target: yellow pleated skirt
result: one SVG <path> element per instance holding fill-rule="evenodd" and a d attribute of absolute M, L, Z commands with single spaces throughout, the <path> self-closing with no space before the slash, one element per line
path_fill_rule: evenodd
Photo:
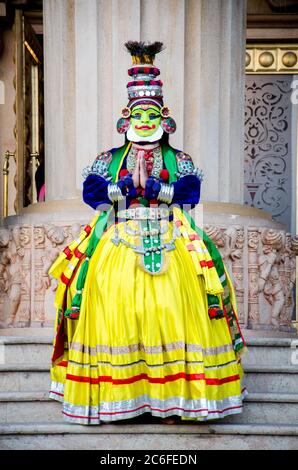
<path fill-rule="evenodd" d="M 202 264 L 198 260 L 209 255 L 202 240 L 189 243 L 189 237 L 176 238 L 174 250 L 165 252 L 162 271 L 157 276 L 143 270 L 140 256 L 121 242 L 117 247 L 112 241 L 115 227 L 111 226 L 104 233 L 90 261 L 83 293 L 79 320 L 67 320 L 67 342 L 64 355 L 59 362 L 52 365 L 50 397 L 63 402 L 62 411 L 65 421 L 83 424 L 95 424 L 132 418 L 144 413 L 160 417 L 179 416 L 183 419 L 200 420 L 214 419 L 241 412 L 244 393 L 241 384 L 243 373 L 241 365 L 235 354 L 226 318 L 210 319 L 208 314 L 207 291 L 211 293 L 221 292 L 221 285 L 214 268 L 202 272 Z M 133 230 L 135 221 L 130 220 L 117 224 L 119 232 L 130 243 L 136 243 L 136 237 L 127 233 L 127 225 Z M 75 293 L 75 287 L 78 270 L 68 294 L 68 305 Z M 173 235 L 173 222 L 168 222 L 168 240 Z M 186 231 L 194 233 L 188 226 Z"/>

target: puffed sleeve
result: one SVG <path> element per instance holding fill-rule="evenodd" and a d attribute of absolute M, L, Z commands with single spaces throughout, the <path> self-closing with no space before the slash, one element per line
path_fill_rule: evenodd
<path fill-rule="evenodd" d="M 94 209 L 96 209 L 99 205 L 104 204 L 112 204 L 112 202 L 108 196 L 108 186 L 110 182 L 101 176 L 97 174 L 88 175 L 83 184 L 83 201 Z"/>
<path fill-rule="evenodd" d="M 109 151 L 103 152 L 98 155 L 91 166 L 87 166 L 83 171 L 83 176 L 84 180 L 83 185 L 83 199 L 86 204 L 90 205 L 93 209 L 97 209 L 98 206 L 102 204 L 112 204 L 112 200 L 109 198 L 108 187 L 111 182 L 111 177 L 108 170 L 112 159 L 112 153 Z"/>
<path fill-rule="evenodd" d="M 194 167 L 193 161 L 189 155 L 182 152 L 177 152 L 176 156 L 177 164 L 177 173 L 176 171 L 177 181 L 170 184 L 161 183 L 161 188 L 158 195 L 158 199 L 169 204 L 177 204 L 181 206 L 186 205 L 192 208 L 199 203 L 200 198 L 201 182 L 203 177 L 202 173 L 199 169 Z"/>
<path fill-rule="evenodd" d="M 172 202 L 173 204 L 184 205 L 191 205 L 191 209 L 192 208 L 199 203 L 200 197 L 201 180 L 195 175 L 187 175 L 180 178 L 175 182 L 173 183 L 174 191 Z"/>
<path fill-rule="evenodd" d="M 202 173 L 199 169 L 195 167 L 191 157 L 187 154 L 183 152 L 179 152 L 176 154 L 177 166 L 177 181 L 173 183 L 174 188 L 174 192 L 172 202 L 181 205 L 190 205 L 192 209 L 195 205 L 199 203 L 202 177 Z"/>

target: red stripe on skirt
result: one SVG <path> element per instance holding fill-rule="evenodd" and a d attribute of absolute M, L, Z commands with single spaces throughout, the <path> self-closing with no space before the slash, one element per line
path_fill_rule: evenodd
<path fill-rule="evenodd" d="M 168 382 L 177 380 L 184 379 L 188 381 L 195 380 L 204 380 L 207 385 L 221 385 L 233 381 L 240 380 L 240 376 L 238 374 L 220 379 L 216 378 L 206 378 L 204 374 L 191 374 L 180 373 L 172 375 L 160 378 L 149 377 L 148 374 L 141 374 L 125 379 L 115 379 L 111 376 L 102 376 L 94 378 L 85 376 L 77 376 L 69 374 L 65 375 L 67 379 L 73 381 L 94 384 L 98 384 L 102 382 L 110 382 L 114 384 L 128 384 L 136 382 L 140 380 L 146 379 L 151 383 L 158 383 L 163 384 Z"/>
<path fill-rule="evenodd" d="M 66 367 L 67 367 L 68 363 L 68 361 L 62 361 L 56 364 L 59 366 Z"/>

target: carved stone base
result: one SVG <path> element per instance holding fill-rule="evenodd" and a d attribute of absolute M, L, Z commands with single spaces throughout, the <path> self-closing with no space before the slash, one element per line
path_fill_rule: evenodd
<path fill-rule="evenodd" d="M 0 328 L 30 328 L 53 326 L 55 317 L 54 301 L 56 286 L 56 280 L 49 278 L 48 269 L 67 243 L 76 237 L 86 223 L 94 217 L 94 211 L 79 200 L 74 199 L 65 201 L 55 201 L 48 203 L 39 203 L 25 208 L 22 215 L 6 217 L 4 225 L 0 230 Z"/>
<path fill-rule="evenodd" d="M 291 335 L 297 333 L 292 323 L 295 318 L 294 306 L 296 271 L 296 255 L 298 251 L 298 239 L 285 232 L 284 227 L 271 219 L 270 215 L 256 209 L 228 203 L 205 203 L 196 207 L 191 213 L 197 224 L 201 225 L 220 251 L 234 282 L 237 298 L 240 324 L 248 331 L 262 331 L 277 336 L 282 333 Z M 50 278 L 47 273 L 50 266 L 65 246 L 76 237 L 86 223 L 90 222 L 94 215 L 93 211 L 78 199 L 46 203 L 39 203 L 24 210 L 22 215 L 8 217 L 0 231 L 0 328 L 26 328 L 47 327 L 53 325 L 55 316 L 54 301 L 56 286 L 56 280 Z"/>

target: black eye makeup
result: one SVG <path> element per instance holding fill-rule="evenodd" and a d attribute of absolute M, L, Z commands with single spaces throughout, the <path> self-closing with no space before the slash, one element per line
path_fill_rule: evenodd
<path fill-rule="evenodd" d="M 149 116 L 149 117 L 150 120 L 154 120 L 158 118 L 159 116 L 160 118 L 160 114 L 155 114 L 151 113 Z"/>

